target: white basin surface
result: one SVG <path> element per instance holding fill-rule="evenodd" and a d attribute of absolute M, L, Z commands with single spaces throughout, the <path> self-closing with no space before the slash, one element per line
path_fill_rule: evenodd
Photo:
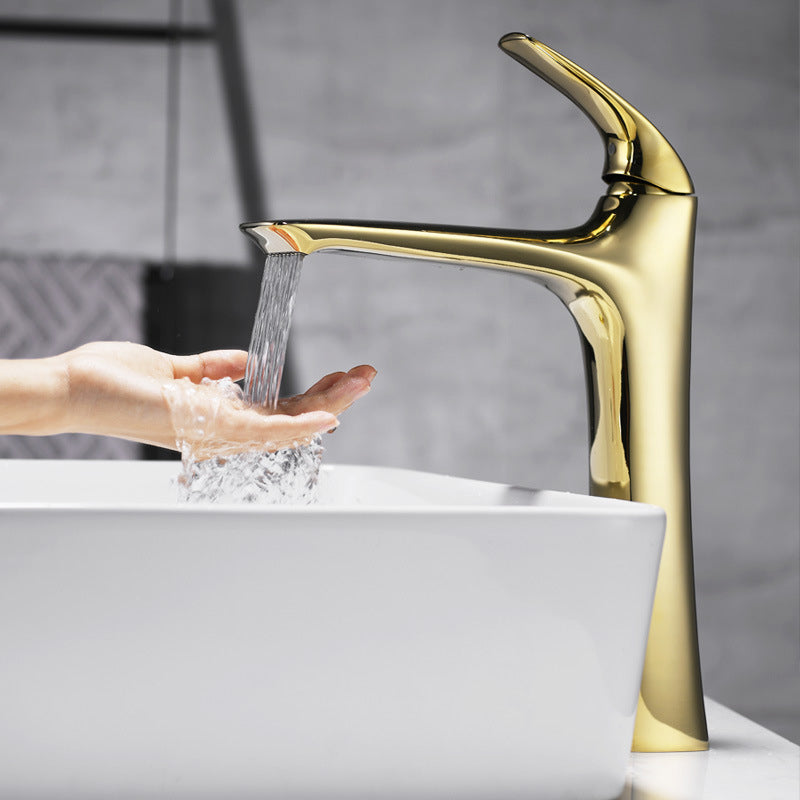
<path fill-rule="evenodd" d="M 5 800 L 396 800 L 614 799 L 623 789 L 665 522 L 663 511 L 655 507 L 557 492 L 537 491 L 398 469 L 350 466 L 323 466 L 320 504 L 314 507 L 177 505 L 174 462 L 0 461 L 0 799 Z"/>

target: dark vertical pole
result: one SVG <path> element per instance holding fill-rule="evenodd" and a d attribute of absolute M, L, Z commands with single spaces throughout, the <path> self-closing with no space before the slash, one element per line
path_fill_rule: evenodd
<path fill-rule="evenodd" d="M 223 92 L 223 101 L 226 105 L 230 137 L 232 142 L 241 208 L 244 215 L 244 221 L 267 220 L 267 198 L 263 180 L 250 92 L 244 62 L 236 0 L 211 0 L 212 17 L 215 30 Z M 292 394 L 295 390 L 289 352 L 287 352 L 281 388 L 283 394 Z M 251 259 L 252 269 L 259 282 L 263 267 L 263 256 L 253 248 Z"/>
<path fill-rule="evenodd" d="M 267 206 L 266 193 L 263 185 L 259 152 L 255 136 L 255 127 L 246 70 L 244 64 L 240 33 L 236 10 L 237 3 L 233 0 L 211 0 L 211 5 L 215 30 L 223 92 L 223 101 L 226 105 L 230 136 L 233 147 L 241 207 L 247 220 L 266 220 Z M 260 255 L 254 250 L 254 261 L 261 262 Z"/>
<path fill-rule="evenodd" d="M 163 274 L 165 279 L 171 277 L 174 271 L 177 259 L 177 215 L 178 211 L 180 123 L 180 93 L 181 41 L 178 34 L 182 19 L 182 0 L 170 0 L 169 9 L 169 35 L 167 46 L 166 124 L 163 241 Z"/>

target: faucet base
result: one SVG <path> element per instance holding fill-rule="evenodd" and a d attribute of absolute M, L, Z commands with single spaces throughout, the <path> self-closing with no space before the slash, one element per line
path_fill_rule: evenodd
<path fill-rule="evenodd" d="M 675 728 L 655 718 L 650 711 L 640 695 L 638 704 L 632 748 L 632 752 L 685 752 L 706 751 L 710 748 L 707 736 L 703 739 L 698 738 Z M 701 727 L 705 726 L 704 718 Z"/>

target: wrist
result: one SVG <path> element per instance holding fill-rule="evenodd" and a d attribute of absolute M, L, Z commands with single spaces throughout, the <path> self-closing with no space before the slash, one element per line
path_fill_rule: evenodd
<path fill-rule="evenodd" d="M 40 365 L 43 371 L 43 381 L 46 385 L 46 419 L 51 427 L 53 433 L 63 433 L 73 430 L 71 416 L 71 384 L 70 373 L 65 353 L 57 356 L 40 359 Z"/>
<path fill-rule="evenodd" d="M 63 361 L 59 356 L 49 358 L 10 360 L 0 361 L 0 433 L 23 435 L 46 435 L 63 432 L 68 429 L 67 415 L 69 388 L 68 374 Z"/>

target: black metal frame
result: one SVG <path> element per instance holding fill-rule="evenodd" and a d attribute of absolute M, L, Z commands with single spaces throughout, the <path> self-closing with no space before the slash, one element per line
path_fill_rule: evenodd
<path fill-rule="evenodd" d="M 214 36 L 213 28 L 207 26 L 189 25 L 178 28 L 168 24 L 131 22 L 127 23 L 84 20 L 22 18 L 0 17 L 0 36 L 114 40 L 137 42 L 160 42 L 182 39 L 196 41 L 210 41 Z"/>

